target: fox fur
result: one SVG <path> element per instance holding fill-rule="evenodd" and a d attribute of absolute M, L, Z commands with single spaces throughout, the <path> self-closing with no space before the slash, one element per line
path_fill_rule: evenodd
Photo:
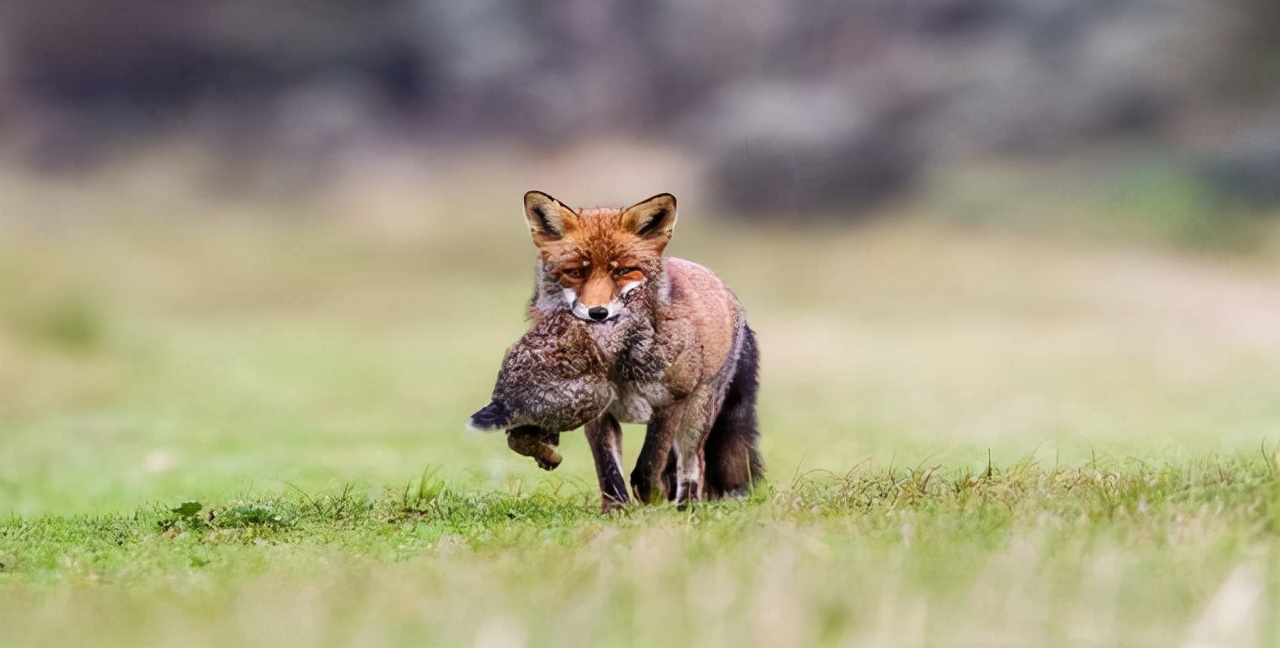
<path fill-rule="evenodd" d="M 517 453 L 532 457 L 544 470 L 552 470 L 560 464 L 562 458 L 555 450 L 559 442 L 559 433 L 579 428 L 602 414 L 614 398 L 604 355 L 586 330 L 587 324 L 566 311 L 559 311 L 540 318 L 506 353 L 489 404 L 472 415 L 468 427 L 481 431 L 507 429 L 508 446 Z"/>
<path fill-rule="evenodd" d="M 574 210 L 543 192 L 531 191 L 525 195 L 525 219 L 540 255 L 530 313 L 536 328 L 548 319 L 570 315 L 585 325 L 581 329 L 594 344 L 578 347 L 583 354 L 601 353 L 613 397 L 585 427 L 597 472 L 605 511 L 628 501 L 628 489 L 622 478 L 621 422 L 647 423 L 646 437 L 630 479 L 632 493 L 643 502 L 672 498 L 680 504 L 706 497 L 743 496 L 763 474 L 755 409 L 758 386 L 758 354 L 755 338 L 738 298 L 709 270 L 693 262 L 663 256 L 677 220 L 676 198 L 662 193 L 625 209 L 599 208 Z M 546 391 L 545 386 L 531 381 L 524 388 Z"/>

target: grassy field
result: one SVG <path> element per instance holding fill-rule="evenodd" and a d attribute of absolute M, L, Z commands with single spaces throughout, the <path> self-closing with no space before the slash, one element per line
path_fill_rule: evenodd
<path fill-rule="evenodd" d="M 313 200 L 234 200 L 202 194 L 177 165 L 141 162 L 67 182 L 0 170 L 0 645 L 928 645 L 1280 645 L 1280 279 L 1280 236 L 1261 225 L 1194 250 L 1201 206 L 1156 174 L 1090 192 L 1047 192 L 1032 177 L 971 174 L 862 227 L 737 226 L 686 207 L 671 252 L 714 267 L 746 303 L 763 352 L 762 424 L 770 484 L 745 502 L 709 504 L 684 513 L 663 505 L 601 518 L 589 454 L 580 437 L 565 436 L 563 467 L 549 475 L 507 450 L 501 437 L 463 433 L 465 416 L 485 402 L 503 348 L 520 334 L 533 254 L 518 217 L 519 196 L 528 183 L 572 199 L 574 171 L 592 159 L 539 167 L 540 177 L 420 168 L 358 177 Z M 602 181 L 585 199 L 633 197 Z M 1012 211 L 1040 225 L 1013 227 L 998 222 Z M 627 442 L 633 457 L 642 430 L 630 427 Z M 1092 234 L 1056 224 L 1078 217 Z M 422 171 L 430 183 L 395 182 Z"/>

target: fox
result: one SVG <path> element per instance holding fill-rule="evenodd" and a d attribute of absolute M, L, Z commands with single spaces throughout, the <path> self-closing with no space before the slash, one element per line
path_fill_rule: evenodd
<path fill-rule="evenodd" d="M 557 450 L 560 433 L 580 428 L 603 413 L 615 397 L 604 354 L 586 330 L 586 324 L 567 311 L 558 311 L 541 318 L 506 351 L 489 403 L 469 417 L 468 428 L 474 431 L 506 430 L 508 445 L 516 453 L 533 458 L 539 467 L 545 470 L 554 470 L 563 460 Z"/>
<path fill-rule="evenodd" d="M 602 510 L 609 511 L 628 503 L 631 495 L 643 503 L 673 500 L 682 508 L 697 500 L 745 496 L 764 475 L 756 410 L 759 364 L 756 338 L 738 298 L 709 269 L 690 261 L 664 255 L 677 223 L 677 200 L 671 193 L 661 193 L 623 209 L 604 207 L 575 209 L 539 190 L 524 195 L 524 217 L 537 253 L 534 290 L 527 317 L 535 323 L 567 313 L 587 325 L 583 329 L 604 359 L 612 392 L 610 402 L 584 428 L 599 482 Z M 647 424 L 644 440 L 627 486 L 623 478 L 621 422 Z"/>

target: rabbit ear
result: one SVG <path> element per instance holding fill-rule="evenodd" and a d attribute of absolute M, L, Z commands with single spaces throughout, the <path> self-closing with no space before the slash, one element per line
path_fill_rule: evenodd
<path fill-rule="evenodd" d="M 511 412 L 505 404 L 494 399 L 487 405 L 472 415 L 467 426 L 468 430 L 478 432 L 490 432 L 505 429 L 511 418 Z"/>

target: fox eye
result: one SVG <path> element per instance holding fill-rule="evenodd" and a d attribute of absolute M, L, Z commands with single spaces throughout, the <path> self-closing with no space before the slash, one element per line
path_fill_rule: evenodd
<path fill-rule="evenodd" d="M 572 279 L 582 279 L 585 275 L 584 269 L 579 267 L 575 267 L 573 268 L 566 268 L 561 270 L 561 274 Z"/>
<path fill-rule="evenodd" d="M 613 271 L 613 276 L 616 278 L 620 278 L 626 275 L 641 270 L 637 267 L 621 267 L 623 268 L 618 268 Z"/>

